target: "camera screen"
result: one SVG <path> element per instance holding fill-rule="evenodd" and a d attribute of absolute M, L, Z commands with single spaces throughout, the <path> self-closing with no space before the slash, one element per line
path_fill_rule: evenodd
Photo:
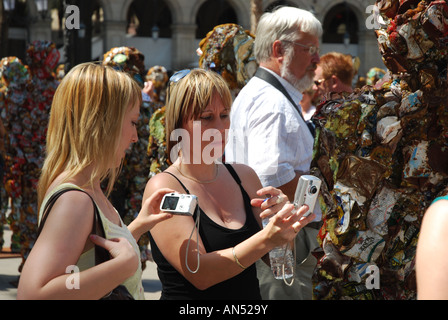
<path fill-rule="evenodd" d="M 179 201 L 179 197 L 167 196 L 166 196 L 164 201 L 162 205 L 162 210 L 175 210 L 178 202 Z"/>

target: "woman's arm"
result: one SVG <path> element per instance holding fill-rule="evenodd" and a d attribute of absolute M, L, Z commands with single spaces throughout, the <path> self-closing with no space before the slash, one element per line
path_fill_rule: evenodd
<path fill-rule="evenodd" d="M 138 241 L 143 234 L 148 231 L 152 229 L 154 225 L 161 221 L 171 218 L 172 214 L 164 212 L 160 212 L 160 204 L 162 199 L 165 194 L 170 193 L 175 191 L 172 189 L 167 188 L 163 188 L 156 191 L 147 198 L 142 202 L 142 207 L 137 218 L 132 221 L 128 226 L 128 228 L 132 234 L 134 238 Z"/>
<path fill-rule="evenodd" d="M 125 280 L 135 272 L 138 266 L 139 260 L 137 255 L 128 241 L 124 239 L 113 241 L 103 239 L 98 237 L 93 239 L 94 243 L 102 245 L 111 252 L 113 259 L 79 273 L 79 289 L 74 289 L 66 283 L 69 278 L 73 279 L 76 275 L 68 273 L 67 268 L 76 264 L 83 251 L 93 246 L 89 238 L 92 230 L 93 216 L 93 205 L 91 199 L 86 195 L 80 192 L 66 192 L 55 202 L 41 233 L 24 265 L 19 282 L 17 299 L 99 299 Z"/>
<path fill-rule="evenodd" d="M 446 235 L 448 224 L 448 200 L 439 200 L 430 206 L 425 214 L 420 232 L 417 249 L 416 260 L 417 288 L 418 299 L 448 299 L 448 243 Z"/>
<path fill-rule="evenodd" d="M 300 211 L 300 215 L 291 215 L 293 204 L 285 204 L 268 226 L 251 237 L 232 248 L 207 253 L 200 238 L 196 239 L 196 231 L 193 235 L 187 253 L 186 250 L 189 237 L 194 226 L 194 221 L 192 217 L 174 215 L 171 219 L 160 222 L 151 229 L 151 234 L 167 261 L 198 289 L 203 290 L 213 285 L 233 277 L 243 271 L 242 267 L 234 260 L 233 249 L 240 264 L 247 267 L 254 263 L 274 247 L 292 240 L 297 235 L 292 226 L 297 223 L 304 211 Z M 160 175 L 152 178 L 148 183 L 144 194 L 143 201 L 163 186 L 175 189 L 175 185 L 169 185 L 170 181 Z M 197 273 L 191 273 L 187 268 L 185 262 L 187 254 L 189 270 L 197 270 L 197 244 L 199 240 L 200 267 Z"/>

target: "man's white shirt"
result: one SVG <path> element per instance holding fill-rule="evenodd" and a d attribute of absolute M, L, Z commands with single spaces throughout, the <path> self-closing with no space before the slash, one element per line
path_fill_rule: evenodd
<path fill-rule="evenodd" d="M 240 92 L 233 103 L 230 115 L 231 124 L 225 151 L 226 162 L 233 163 L 243 163 L 251 167 L 257 174 L 263 186 L 279 187 L 291 181 L 295 176 L 295 171 L 308 172 L 312 158 L 314 139 L 308 127 L 298 111 L 282 93 L 264 80 L 254 76 Z M 265 69 L 273 74 L 281 83 L 300 110 L 301 93 L 285 80 L 269 70 Z M 314 211 L 316 215 L 315 221 L 320 221 L 322 214 L 319 205 L 316 205 Z"/>
<path fill-rule="evenodd" d="M 263 186 L 272 186 L 277 187 L 285 184 L 295 177 L 295 170 L 305 172 L 309 170 L 312 158 L 313 144 L 314 140 L 305 122 L 291 103 L 283 94 L 274 87 L 258 77 L 253 77 L 240 92 L 234 102 L 230 113 L 231 123 L 228 139 L 225 151 L 226 161 L 247 164 L 255 170 L 259 177 Z M 265 69 L 273 74 L 281 83 L 298 107 L 303 95 L 285 80 L 269 70 Z"/>

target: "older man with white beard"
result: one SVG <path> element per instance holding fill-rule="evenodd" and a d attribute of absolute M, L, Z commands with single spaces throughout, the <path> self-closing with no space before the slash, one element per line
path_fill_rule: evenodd
<path fill-rule="evenodd" d="M 319 56 L 319 38 L 322 34 L 322 24 L 308 11 L 291 7 L 280 7 L 272 12 L 264 14 L 259 21 L 255 37 L 254 54 L 260 66 L 256 74 L 239 93 L 233 104 L 231 112 L 231 124 L 225 154 L 227 162 L 245 163 L 255 170 L 264 186 L 274 186 L 280 188 L 292 202 L 299 177 L 309 171 L 312 158 L 313 142 L 313 133 L 302 117 L 300 106 L 303 91 L 312 85 Z M 261 262 L 257 263 L 257 270 L 263 299 L 312 299 L 311 277 L 317 260 L 309 252 L 318 246 L 316 238 L 321 217 L 319 206 L 315 207 L 316 218 L 315 223 L 299 232 L 295 242 L 297 267 L 295 271 L 295 280 L 292 286 L 288 286 L 281 280 L 274 279 L 270 268 Z"/>

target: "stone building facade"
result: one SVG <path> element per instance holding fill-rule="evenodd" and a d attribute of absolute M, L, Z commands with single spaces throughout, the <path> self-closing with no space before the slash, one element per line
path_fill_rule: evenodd
<path fill-rule="evenodd" d="M 200 40 L 216 25 L 230 22 L 239 24 L 250 31 L 251 25 L 251 0 L 94 0 L 92 19 L 81 24 L 87 26 L 87 34 L 91 42 L 91 59 L 101 59 L 103 54 L 113 47 L 120 46 L 134 46 L 145 54 L 145 64 L 147 68 L 156 65 L 164 65 L 169 71 L 197 65 L 198 58 L 196 52 Z M 361 61 L 360 74 L 364 74 L 372 67 L 385 68 L 379 53 L 372 22 L 372 6 L 376 0 L 262 0 L 262 10 L 266 11 L 278 5 L 289 5 L 312 11 L 323 24 L 324 34 L 321 40 L 321 52 L 338 51 L 359 57 Z M 64 50 L 60 29 L 63 23 L 57 23 L 57 12 L 51 10 L 43 20 L 39 14 L 27 28 L 26 40 L 51 40 L 60 43 L 60 51 Z M 24 37 L 19 28 L 9 29 L 9 37 Z M 31 8 L 28 12 L 36 12 L 35 3 L 29 0 Z M 83 0 L 66 1 L 74 4 Z"/>

